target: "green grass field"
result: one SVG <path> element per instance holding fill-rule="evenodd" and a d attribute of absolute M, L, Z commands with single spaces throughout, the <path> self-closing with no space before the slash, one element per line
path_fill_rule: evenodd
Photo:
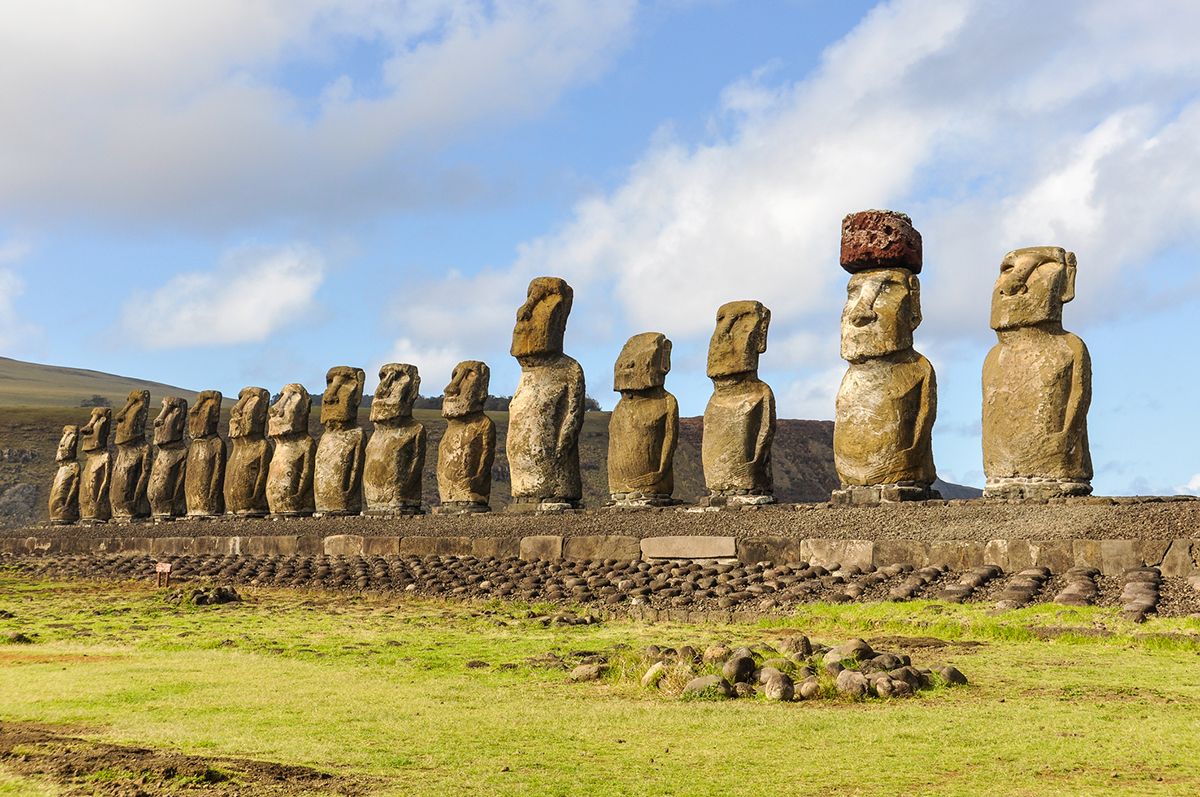
<path fill-rule="evenodd" d="M 481 794 L 715 795 L 762 794 L 913 795 L 1200 794 L 1200 621 L 1157 619 L 1142 627 L 1127 625 L 1111 611 L 1042 607 L 992 616 L 985 607 L 927 603 L 809 607 L 794 616 L 756 625 L 695 627 L 610 620 L 594 626 L 544 627 L 524 605 L 475 606 L 265 589 L 246 591 L 244 603 L 213 607 L 168 604 L 163 592 L 145 584 L 50 584 L 0 576 L 0 636 L 0 706 L 0 733 L 43 728 L 95 743 L 138 746 L 202 759 L 233 779 L 212 785 L 215 794 L 337 793 L 335 788 L 293 783 L 282 791 L 220 790 L 238 782 L 237 767 L 222 759 L 245 759 L 308 767 L 338 776 L 345 793 L 410 795 Z M 638 686 L 632 652 L 645 646 L 773 641 L 798 629 L 827 644 L 850 638 L 938 637 L 949 646 L 911 649 L 915 664 L 954 663 L 972 680 L 968 687 L 937 689 L 907 700 L 770 703 L 761 698 L 716 702 L 687 701 Z M 0 757 L 0 794 L 90 794 L 143 777 L 126 764 L 67 777 L 35 774 L 11 752 Z M 622 649 L 632 677 L 569 684 L 565 671 L 527 663 L 534 655 Z M 205 784 L 181 777 L 159 782 L 145 793 L 194 793 Z M 40 750 L 68 758 L 79 750 L 43 744 Z M 902 638 L 879 643 L 905 650 Z"/>

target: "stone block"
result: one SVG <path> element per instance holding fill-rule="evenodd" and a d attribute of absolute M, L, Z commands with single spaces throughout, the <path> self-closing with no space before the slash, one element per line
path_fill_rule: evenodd
<path fill-rule="evenodd" d="M 398 554 L 408 556 L 467 556 L 472 554 L 472 538 L 456 536 L 425 536 L 413 535 L 399 538 Z"/>
<path fill-rule="evenodd" d="M 322 537 L 313 534 L 307 535 L 297 535 L 297 553 L 301 555 L 320 555 L 324 549 L 324 542 Z"/>
<path fill-rule="evenodd" d="M 670 536 L 650 537 L 642 539 L 640 545 L 642 559 L 686 559 L 735 558 L 737 554 L 735 538 L 722 536 L 703 536 L 685 535 L 683 536 Z"/>
<path fill-rule="evenodd" d="M 1150 566 L 1157 566 L 1161 565 L 1172 542 L 1168 539 L 1148 539 L 1136 541 L 1139 561 L 1139 565 Z"/>
<path fill-rule="evenodd" d="M 811 539 L 801 540 L 801 558 L 812 564 L 827 567 L 832 564 L 838 564 L 843 568 L 853 566 L 864 568 L 869 567 L 874 561 L 874 542 L 865 540 L 819 539 Z"/>
<path fill-rule="evenodd" d="M 324 538 L 323 543 L 323 551 L 326 556 L 360 556 L 363 551 L 363 537 L 359 535 L 332 535 Z"/>
<path fill-rule="evenodd" d="M 1009 550 L 1011 541 L 1003 539 L 998 539 L 987 542 L 984 548 L 984 565 L 994 565 L 1006 572 L 1011 571 Z"/>
<path fill-rule="evenodd" d="M 1196 572 L 1195 562 L 1193 556 L 1193 541 L 1181 539 L 1172 540 L 1161 562 L 1161 571 L 1163 576 L 1168 578 L 1189 576 Z"/>
<path fill-rule="evenodd" d="M 299 554 L 298 537 L 286 535 L 250 536 L 242 538 L 242 550 L 246 555 L 260 556 L 283 555 L 294 555 Z"/>
<path fill-rule="evenodd" d="M 917 568 L 926 566 L 928 562 L 929 546 L 925 543 L 915 540 L 879 540 L 874 543 L 873 563 L 877 568 L 895 564 L 910 564 Z"/>
<path fill-rule="evenodd" d="M 1076 565 L 1076 557 L 1072 540 L 1037 540 L 1028 542 L 1031 558 L 1030 566 L 1043 566 L 1049 568 L 1052 573 L 1062 573 Z M 1016 563 L 1012 561 L 1013 554 L 1010 548 L 1010 563 L 1016 571 Z M 1098 568 L 1099 562 L 1099 553 L 1097 548 L 1096 555 Z"/>
<path fill-rule="evenodd" d="M 524 560 L 560 560 L 563 556 L 563 537 L 555 535 L 534 535 L 521 538 L 519 546 L 519 557 Z"/>
<path fill-rule="evenodd" d="M 794 538 L 767 536 L 738 540 L 736 545 L 738 560 L 749 565 L 757 562 L 768 561 L 778 565 L 798 562 L 802 559 L 800 551 L 800 541 Z"/>
<path fill-rule="evenodd" d="M 400 538 L 395 536 L 363 536 L 363 556 L 391 556 L 398 555 L 400 551 Z"/>
<path fill-rule="evenodd" d="M 563 557 L 572 560 L 597 560 L 614 559 L 626 561 L 639 559 L 641 551 L 639 538 L 623 535 L 586 535 L 566 538 L 563 542 Z"/>
<path fill-rule="evenodd" d="M 520 539 L 516 537 L 479 537 L 472 539 L 472 556 L 483 559 L 489 558 L 506 559 L 517 558 L 520 554 Z"/>
<path fill-rule="evenodd" d="M 1116 539 L 1117 540 L 1100 540 L 1100 547 L 1102 563 L 1100 567 L 1103 574 L 1111 576 L 1119 576 L 1131 569 L 1141 567 L 1143 562 L 1137 541 Z"/>
<path fill-rule="evenodd" d="M 1101 547 L 1101 540 L 1078 539 L 1070 541 L 1074 558 L 1074 566 L 1083 567 L 1093 567 L 1104 571 L 1103 560 L 1103 553 Z"/>
<path fill-rule="evenodd" d="M 191 553 L 192 538 L 180 537 L 162 537 L 158 538 L 152 538 L 151 545 L 150 555 L 155 556 L 176 556 L 185 555 Z"/>
<path fill-rule="evenodd" d="M 111 553 L 130 553 L 149 554 L 152 546 L 152 538 L 142 537 L 119 537 L 99 540 L 94 550 L 98 552 Z"/>
<path fill-rule="evenodd" d="M 932 566 L 943 566 L 955 571 L 960 571 L 984 564 L 985 543 L 957 540 L 930 542 L 928 564 Z"/>

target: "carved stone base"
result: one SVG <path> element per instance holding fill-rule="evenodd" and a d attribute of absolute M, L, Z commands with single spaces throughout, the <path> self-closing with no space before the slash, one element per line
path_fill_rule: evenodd
<path fill-rule="evenodd" d="M 698 502 L 698 506 L 714 508 L 739 508 L 745 506 L 761 506 L 775 503 L 776 499 L 772 494 L 752 494 L 748 491 L 712 491 L 708 496 L 701 498 Z"/>
<path fill-rule="evenodd" d="M 379 507 L 363 510 L 362 515 L 366 517 L 379 518 L 383 518 L 407 516 L 416 516 L 425 514 L 424 508 L 418 503 L 387 507 Z"/>
<path fill-rule="evenodd" d="M 509 513 L 523 514 L 540 513 L 558 513 L 579 511 L 583 509 L 582 501 L 556 496 L 542 498 L 534 497 L 514 497 L 511 503 L 504 510 Z"/>
<path fill-rule="evenodd" d="M 1093 491 L 1090 482 L 1083 481 L 1028 477 L 988 478 L 983 494 L 983 498 L 990 498 L 1016 500 L 1048 500 L 1054 498 L 1089 496 Z"/>
<path fill-rule="evenodd" d="M 610 493 L 610 501 L 605 508 L 628 509 L 644 509 L 676 506 L 682 503 L 668 494 L 659 494 L 635 492 L 631 493 Z"/>
<path fill-rule="evenodd" d="M 458 515 L 487 513 L 491 511 L 491 506 L 485 503 L 466 501 L 456 501 L 452 502 L 444 502 L 439 505 L 432 508 L 432 514 L 437 515 Z"/>
<path fill-rule="evenodd" d="M 908 483 L 860 486 L 847 486 L 832 492 L 831 503 L 839 505 L 876 506 L 881 504 L 933 500 L 941 500 L 941 494 L 928 485 Z"/>

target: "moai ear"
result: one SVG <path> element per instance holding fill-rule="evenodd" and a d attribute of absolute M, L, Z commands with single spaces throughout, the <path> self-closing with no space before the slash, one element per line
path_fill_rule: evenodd
<path fill-rule="evenodd" d="M 771 318 L 771 313 L 769 309 L 764 306 L 761 309 L 762 313 L 761 317 L 761 321 L 758 328 L 759 332 L 756 349 L 759 354 L 764 353 L 767 349 L 768 330 Z"/>
<path fill-rule="evenodd" d="M 355 370 L 356 385 L 355 394 L 357 398 L 361 399 L 365 385 L 365 371 L 360 368 L 356 368 Z"/>
<path fill-rule="evenodd" d="M 1077 268 L 1077 261 L 1075 253 L 1067 251 L 1065 261 L 1065 268 L 1060 297 L 1061 301 L 1065 304 L 1075 299 Z"/>
<path fill-rule="evenodd" d="M 661 369 L 664 375 L 670 372 L 671 364 L 672 342 L 668 339 L 664 339 L 661 348 L 660 363 Z"/>
<path fill-rule="evenodd" d="M 419 390 L 421 382 L 421 378 L 418 369 L 414 366 L 412 374 L 413 383 L 412 392 L 414 396 L 419 394 Z"/>
<path fill-rule="evenodd" d="M 911 313 L 911 326 L 914 331 L 920 325 L 923 319 L 920 297 L 920 285 L 919 278 L 915 275 L 908 276 L 908 286 L 910 295 Z"/>

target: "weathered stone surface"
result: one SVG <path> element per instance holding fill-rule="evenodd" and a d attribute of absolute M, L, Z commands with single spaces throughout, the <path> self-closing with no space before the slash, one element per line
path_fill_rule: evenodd
<path fill-rule="evenodd" d="M 463 361 L 456 366 L 443 394 L 442 414 L 448 423 L 438 449 L 437 477 L 440 502 L 439 514 L 484 512 L 489 510 L 493 466 L 496 452 L 496 424 L 483 412 L 489 389 L 490 369 L 485 363 L 478 361 Z"/>
<path fill-rule="evenodd" d="M 852 274 L 869 270 L 899 268 L 918 275 L 922 269 L 923 257 L 922 237 L 912 224 L 911 218 L 903 213 L 887 210 L 867 210 L 849 214 L 842 220 L 840 263 L 845 270 Z"/>
<path fill-rule="evenodd" d="M 225 445 L 218 432 L 218 428 L 223 397 L 219 391 L 206 390 L 199 393 L 189 412 L 188 424 L 191 441 L 189 445 L 185 479 L 187 514 L 192 517 L 214 517 L 224 514 L 224 482 L 226 459 Z"/>
<path fill-rule="evenodd" d="M 579 505 L 582 495 L 578 441 L 584 418 L 585 385 L 583 370 L 577 362 L 563 353 L 563 338 L 573 299 L 573 290 L 564 280 L 554 277 L 539 277 L 531 281 L 526 302 L 518 309 L 513 335 L 511 353 L 521 365 L 522 373 L 510 405 L 506 445 L 514 504 L 541 503 Z"/>
<path fill-rule="evenodd" d="M 326 556 L 360 556 L 363 552 L 363 537 L 359 535 L 344 535 L 331 535 L 323 538 L 323 551 Z"/>
<path fill-rule="evenodd" d="M 685 685 L 682 693 L 685 697 L 700 698 L 734 698 L 734 689 L 722 676 L 712 675 L 696 677 Z"/>
<path fill-rule="evenodd" d="M 800 542 L 800 554 L 802 559 L 811 563 L 825 567 L 836 564 L 844 568 L 855 566 L 865 569 L 873 563 L 875 542 L 865 540 L 815 539 L 805 539 Z"/>
<path fill-rule="evenodd" d="M 620 392 L 621 398 L 613 410 L 609 423 L 608 474 L 609 491 L 615 504 L 621 506 L 650 506 L 670 503 L 674 488 L 673 460 L 678 439 L 679 413 L 676 398 L 664 389 L 666 375 L 670 369 L 671 342 L 661 333 L 652 332 L 635 335 L 626 342 L 614 366 L 614 390 Z"/>
<path fill-rule="evenodd" d="M 396 536 L 364 536 L 362 540 L 362 554 L 365 556 L 381 556 L 398 555 L 400 552 L 400 542 L 401 538 Z"/>
<path fill-rule="evenodd" d="M 149 517 L 150 513 L 147 491 L 151 462 L 151 449 L 146 440 L 145 430 L 150 394 L 145 390 L 133 390 L 128 395 L 126 403 L 116 416 L 115 439 L 117 451 L 113 463 L 110 497 L 113 519 L 125 521 Z"/>
<path fill-rule="evenodd" d="M 186 514 L 185 480 L 186 476 L 187 450 L 184 440 L 184 434 L 188 416 L 188 404 L 184 399 L 176 397 L 163 397 L 161 409 L 154 422 L 154 442 L 155 446 L 147 492 L 153 517 L 157 520 L 168 520 Z"/>
<path fill-rule="evenodd" d="M 913 333 L 922 321 L 919 277 L 919 237 L 916 233 L 916 260 L 886 256 L 892 244 L 906 240 L 903 228 L 912 229 L 905 215 L 882 211 L 868 211 L 848 216 L 843 228 L 843 264 L 854 264 L 841 321 L 841 355 L 850 364 L 837 394 L 834 445 L 835 463 L 845 494 L 835 494 L 836 501 L 849 503 L 859 488 L 895 485 L 899 490 L 868 490 L 865 494 L 882 502 L 897 500 L 922 500 L 937 496 L 929 489 L 936 477 L 930 434 L 936 417 L 936 378 L 930 361 L 913 349 Z M 911 255 L 912 247 L 900 247 Z M 848 261 L 846 251 L 856 253 Z"/>
<path fill-rule="evenodd" d="M 616 535 L 587 535 L 565 538 L 563 544 L 563 557 L 572 560 L 602 560 L 606 559 L 635 560 L 640 558 L 640 541 L 637 537 Z"/>
<path fill-rule="evenodd" d="M 325 428 L 317 446 L 313 482 L 316 513 L 323 515 L 358 515 L 362 509 L 362 481 L 364 462 L 365 434 L 357 421 L 365 380 L 365 373 L 362 369 L 346 366 L 335 366 L 326 373 L 326 389 L 322 397 L 321 421 Z"/>
<path fill-rule="evenodd" d="M 765 561 L 781 564 L 798 562 L 802 560 L 800 540 L 786 537 L 754 537 L 737 540 L 737 557 L 742 563 L 750 564 Z"/>
<path fill-rule="evenodd" d="M 471 540 L 471 555 L 480 558 L 495 558 L 499 559 L 516 558 L 520 556 L 520 538 L 514 537 L 478 537 Z"/>
<path fill-rule="evenodd" d="M 1072 540 L 1037 540 L 1028 542 L 1032 560 L 1031 566 L 1046 567 L 1053 573 L 1061 573 L 1066 571 L 1077 564 L 1076 554 Z M 1086 560 L 1078 562 L 1082 566 L 1099 566 L 1097 549 L 1097 557 L 1093 563 Z M 1018 543 L 1014 539 L 1009 546 Z M 1015 564 L 1009 570 L 1016 570 Z"/>
<path fill-rule="evenodd" d="M 240 538 L 240 544 L 241 552 L 247 555 L 256 556 L 290 556 L 311 553 L 301 541 L 306 539 L 297 535 L 257 535 Z M 321 552 L 319 546 L 317 552 Z"/>
<path fill-rule="evenodd" d="M 661 536 L 643 538 L 640 544 L 642 559 L 685 559 L 736 558 L 736 541 L 734 537 L 711 536 Z"/>
<path fill-rule="evenodd" d="M 914 540 L 895 539 L 891 540 L 878 540 L 874 543 L 872 564 L 878 567 L 882 567 L 895 564 L 910 564 L 916 567 L 923 567 L 928 564 L 929 548 L 927 543 Z"/>
<path fill-rule="evenodd" d="M 1141 567 L 1143 563 L 1139 548 L 1136 542 L 1132 540 L 1100 540 L 1101 573 L 1112 576 L 1123 575 L 1126 571 Z M 1091 563 L 1081 562 L 1077 561 L 1077 565 L 1083 565 Z"/>
<path fill-rule="evenodd" d="M 399 554 L 407 556 L 462 556 L 471 555 L 473 546 L 471 538 L 455 536 L 425 536 L 416 535 L 401 537 L 399 541 Z"/>
<path fill-rule="evenodd" d="M 1103 556 L 1100 540 L 1077 539 L 1071 541 L 1071 548 L 1073 556 L 1071 566 L 1088 567 L 1097 569 L 1104 573 Z"/>
<path fill-rule="evenodd" d="M 555 535 L 534 535 L 523 537 L 520 542 L 519 557 L 524 560 L 557 560 L 563 558 L 563 537 Z"/>
<path fill-rule="evenodd" d="M 988 354 L 983 367 L 983 434 L 985 497 L 1042 499 L 1090 494 L 1093 473 L 1087 431 L 1087 415 L 1091 399 L 1091 360 L 1084 341 L 1062 328 L 1062 306 L 1074 298 L 1077 266 L 1075 254 L 1058 247 L 1044 246 L 1017 249 L 1005 255 L 992 297 L 991 325 L 1000 341 Z"/>
<path fill-rule="evenodd" d="M 381 367 L 379 374 L 380 381 L 371 405 L 370 417 L 375 427 L 366 446 L 363 482 L 363 495 L 366 505 L 365 514 L 379 516 L 418 514 L 422 512 L 422 481 L 426 452 L 426 434 L 424 426 L 412 418 L 412 408 L 419 392 L 420 378 L 416 365 L 392 363 Z"/>
<path fill-rule="evenodd" d="M 80 490 L 81 468 L 77 458 L 79 438 L 79 427 L 72 425 L 64 426 L 56 454 L 57 469 L 50 492 L 49 503 L 49 519 L 52 524 L 72 524 L 80 519 Z"/>
<path fill-rule="evenodd" d="M 835 687 L 839 694 L 852 698 L 861 698 L 867 696 L 869 689 L 869 683 L 866 677 L 857 671 L 847 669 L 840 672 L 836 675 Z"/>
<path fill-rule="evenodd" d="M 941 566 L 953 570 L 965 570 L 983 565 L 985 557 L 985 543 L 956 540 L 930 543 L 927 563 L 931 566 Z"/>
<path fill-rule="evenodd" d="M 93 408 L 88 422 L 81 430 L 81 447 L 86 456 L 82 469 L 79 496 L 81 520 L 88 522 L 105 522 L 111 517 L 110 493 L 111 477 L 111 464 L 108 446 L 111 412 L 110 408 Z"/>
<path fill-rule="evenodd" d="M 1162 560 L 1161 569 L 1162 576 L 1170 578 L 1175 577 L 1189 576 L 1196 571 L 1193 555 L 1194 548 L 1192 540 L 1179 539 L 1172 540 L 1168 549 Z"/>
<path fill-rule="evenodd" d="M 313 490 L 316 443 L 308 432 L 312 398 L 301 384 L 293 383 L 283 387 L 279 399 L 269 409 L 268 432 L 274 443 L 272 456 L 269 465 L 266 490 L 269 509 L 272 515 L 282 517 L 310 516 L 314 510 L 314 497 Z"/>
<path fill-rule="evenodd" d="M 758 301 L 736 301 L 722 305 L 717 314 L 716 326 L 709 345 L 707 374 L 714 384 L 714 391 L 705 409 L 702 446 L 702 461 L 709 502 L 717 504 L 760 503 L 773 500 L 773 478 L 771 464 L 771 449 L 776 427 L 775 399 L 771 388 L 758 378 L 759 355 L 766 351 L 771 312 Z"/>
<path fill-rule="evenodd" d="M 265 435 L 270 396 L 265 388 L 249 386 L 240 390 L 239 397 L 230 414 L 228 435 L 230 440 L 230 452 L 225 474 L 224 497 L 226 513 L 243 517 L 262 517 L 269 512 L 266 490 L 272 449 Z"/>

